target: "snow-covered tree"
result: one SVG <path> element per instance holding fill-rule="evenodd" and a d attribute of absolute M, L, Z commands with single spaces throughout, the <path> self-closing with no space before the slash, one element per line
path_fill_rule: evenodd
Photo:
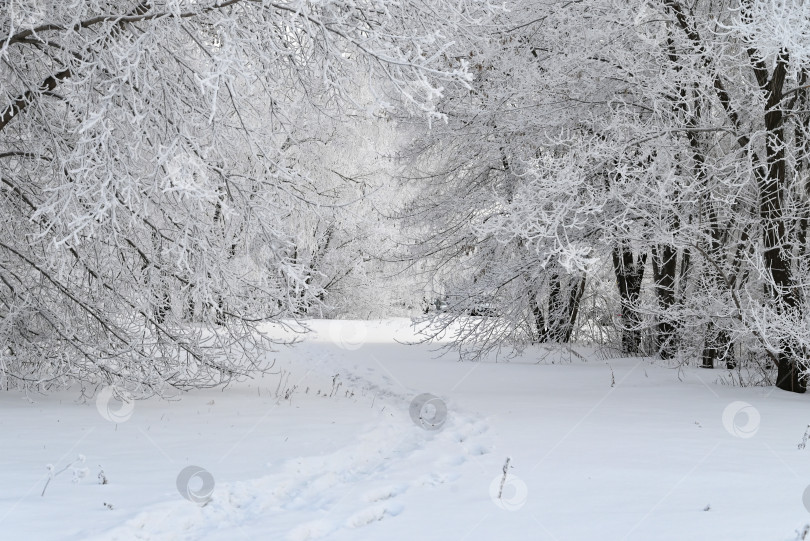
<path fill-rule="evenodd" d="M 736 6 L 706 2 L 690 4 L 667 0 L 660 2 L 598 2 L 543 5 L 515 2 L 509 11 L 493 19 L 485 38 L 466 46 L 475 77 L 472 91 L 460 88 L 441 103 L 449 122 L 422 137 L 420 168 L 433 179 L 418 211 L 433 243 L 421 253 L 440 253 L 441 269 L 458 260 L 471 268 L 451 271 L 464 298 L 489 298 L 505 316 L 495 321 L 473 323 L 492 332 L 472 332 L 490 346 L 509 340 L 520 344 L 571 323 L 583 288 L 581 278 L 612 262 L 621 316 L 614 319 L 623 332 L 621 347 L 628 354 L 640 351 L 643 333 L 652 337 L 645 351 L 702 358 L 704 366 L 735 365 L 735 351 L 744 350 L 777 367 L 776 384 L 785 390 L 804 391 L 800 374 L 807 369 L 805 285 L 799 278 L 807 267 L 807 173 L 808 147 L 806 9 L 803 5 L 752 1 Z M 554 333 L 556 342 L 568 339 L 567 331 Z"/>
<path fill-rule="evenodd" d="M 375 99 L 361 103 L 368 114 L 388 109 L 394 101 L 414 114 L 429 114 L 445 83 L 467 79 L 464 64 L 449 69 L 437 60 L 455 52 L 450 36 L 482 9 L 474 2 L 399 2 L 186 0 L 77 2 L 16 0 L 6 3 L 0 15 L 0 205 L 3 217 L 0 239 L 0 373 L 8 385 L 43 387 L 77 380 L 131 385 L 137 390 L 213 385 L 254 369 L 262 340 L 254 325 L 294 315 L 319 302 L 323 285 L 311 282 L 313 258 L 300 257 L 304 245 L 322 246 L 331 229 L 302 229 L 297 216 L 312 224 L 311 211 L 323 203 L 323 183 L 301 150 L 326 122 L 357 110 L 358 85 Z M 352 79 L 357 72 L 369 74 L 362 82 Z"/>

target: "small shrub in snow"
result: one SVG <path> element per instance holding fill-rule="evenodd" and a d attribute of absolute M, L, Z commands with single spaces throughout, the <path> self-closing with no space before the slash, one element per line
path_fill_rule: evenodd
<path fill-rule="evenodd" d="M 72 473 L 72 482 L 78 484 L 79 481 L 87 476 L 88 470 L 87 468 L 82 467 L 86 459 L 85 456 L 80 454 L 76 459 L 57 472 L 53 464 L 45 465 L 48 472 L 48 477 L 41 493 L 43 497 L 51 481 L 56 477 L 71 468 Z"/>

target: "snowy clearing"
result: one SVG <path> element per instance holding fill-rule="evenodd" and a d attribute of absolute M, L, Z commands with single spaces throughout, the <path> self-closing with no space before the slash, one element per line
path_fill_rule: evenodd
<path fill-rule="evenodd" d="M 0 523 L 5 539 L 155 539 L 408 540 L 419 539 L 664 540 L 796 540 L 810 520 L 802 495 L 810 482 L 810 449 L 800 449 L 809 421 L 806 396 L 765 388 L 735 388 L 715 383 L 722 371 L 668 368 L 648 359 L 608 359 L 590 352 L 588 363 L 569 353 L 545 354 L 537 348 L 510 362 L 460 363 L 451 355 L 438 357 L 434 346 L 401 344 L 415 337 L 407 319 L 372 322 L 315 321 L 303 344 L 273 354 L 277 374 L 214 391 L 193 391 L 175 401 L 138 401 L 129 413 L 117 403 L 78 403 L 76 391 L 27 398 L 16 392 L 3 393 Z M 418 426 L 408 411 L 412 400 L 425 392 L 436 395 L 438 410 L 425 410 L 440 428 Z M 510 466 L 499 500 L 506 458 Z M 118 412 L 124 417 L 117 423 L 104 419 Z M 205 493 L 210 480 L 216 484 L 209 499 Z M 48 464 L 55 473 L 69 467 L 48 481 Z M 184 481 L 188 500 L 177 488 Z"/>

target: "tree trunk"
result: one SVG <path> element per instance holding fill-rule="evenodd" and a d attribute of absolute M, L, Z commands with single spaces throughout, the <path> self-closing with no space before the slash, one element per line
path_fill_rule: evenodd
<path fill-rule="evenodd" d="M 580 301 L 584 292 L 586 276 L 583 272 L 582 277 L 572 277 L 568 284 L 567 295 L 562 295 L 562 280 L 558 274 L 552 278 L 557 285 L 551 289 L 555 294 L 549 298 L 549 340 L 559 343 L 569 343 L 578 313 Z"/>
<path fill-rule="evenodd" d="M 586 275 L 577 276 L 565 281 L 563 276 L 558 271 L 551 274 L 549 286 L 548 317 L 545 317 L 540 303 L 535 292 L 530 292 L 529 297 L 532 315 L 532 320 L 538 343 L 550 342 L 565 343 L 570 342 L 586 283 Z"/>
<path fill-rule="evenodd" d="M 764 231 L 764 257 L 766 266 L 772 279 L 772 293 L 778 312 L 784 315 L 796 315 L 801 310 L 792 277 L 790 258 L 782 256 L 788 242 L 783 205 L 785 198 L 786 175 L 784 128 L 783 112 L 779 104 L 782 98 L 782 92 L 787 66 L 786 52 L 781 53 L 766 88 L 768 97 L 765 116 L 766 137 L 765 146 L 767 161 L 767 174 L 759 179 L 760 203 L 760 217 Z M 791 339 L 781 345 L 777 369 L 777 387 L 784 390 L 801 393 L 805 392 L 806 386 L 800 375 L 796 346 Z"/>
<path fill-rule="evenodd" d="M 547 320 L 548 326 L 544 334 L 544 341 L 550 341 L 554 342 L 559 341 L 560 326 L 563 318 L 563 300 L 561 278 L 559 272 L 555 271 L 550 278 L 548 308 L 548 316 Z"/>
<path fill-rule="evenodd" d="M 547 334 L 547 329 L 545 319 L 541 305 L 536 293 L 533 289 L 529 294 L 529 300 L 532 317 L 532 321 L 534 328 L 534 334 L 533 341 L 540 343 L 548 341 Z"/>
<path fill-rule="evenodd" d="M 612 252 L 613 265 L 621 302 L 621 311 L 622 349 L 623 353 L 636 354 L 640 352 L 641 332 L 641 317 L 638 311 L 638 303 L 647 255 L 646 251 L 638 256 L 634 255 L 630 247 L 625 242 L 615 246 Z"/>
<path fill-rule="evenodd" d="M 709 266 L 706 272 L 707 287 L 711 289 L 726 289 L 730 286 L 723 279 L 714 265 L 721 265 L 726 256 L 724 246 L 727 242 L 727 238 L 720 226 L 716 210 L 712 201 L 705 201 L 709 210 L 707 219 L 709 227 L 710 244 L 708 248 L 708 253 L 714 264 Z M 713 369 L 716 362 L 725 363 L 726 368 L 733 369 L 736 365 L 733 353 L 733 345 L 731 341 L 731 334 L 725 329 L 717 330 L 715 321 L 710 321 L 706 328 L 704 336 L 704 349 L 702 355 L 702 368 Z"/>
<path fill-rule="evenodd" d="M 575 323 L 578 316 L 580 304 L 586 285 L 587 276 L 584 272 L 579 279 L 569 288 L 569 297 L 566 312 L 568 318 L 565 327 L 565 332 L 562 337 L 562 342 L 566 343 L 570 342 Z"/>
<path fill-rule="evenodd" d="M 793 340 L 789 340 L 782 345 L 782 350 L 779 355 L 777 366 L 777 377 L 776 386 L 781 389 L 792 392 L 801 393 L 805 393 L 807 381 L 805 377 L 803 377 L 801 368 L 799 364 L 796 360 L 795 348 L 798 348 Z"/>
<path fill-rule="evenodd" d="M 736 360 L 734 356 L 733 345 L 730 334 L 727 329 L 716 330 L 714 322 L 707 324 L 705 343 L 702 356 L 702 367 L 711 369 L 715 367 L 716 363 L 725 364 L 726 368 L 733 369 L 736 367 Z"/>
<path fill-rule="evenodd" d="M 657 324 L 655 332 L 655 345 L 662 359 L 670 359 L 674 357 L 677 350 L 677 329 L 667 313 L 675 305 L 675 290 L 677 266 L 677 250 L 670 245 L 661 245 L 653 248 L 652 256 L 653 279 L 658 303 L 663 313 Z"/>

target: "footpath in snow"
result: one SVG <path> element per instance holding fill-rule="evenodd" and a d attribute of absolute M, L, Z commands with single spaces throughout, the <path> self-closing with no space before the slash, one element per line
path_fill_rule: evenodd
<path fill-rule="evenodd" d="M 722 372 L 667 368 L 647 359 L 619 359 L 534 349 L 509 362 L 460 363 L 452 355 L 438 356 L 434 346 L 403 344 L 415 338 L 407 319 L 376 322 L 316 321 L 302 343 L 274 354 L 274 373 L 221 390 L 195 391 L 171 401 L 149 400 L 122 405 L 109 395 L 81 403 L 75 391 L 46 396 L 1 395 L 0 526 L 6 539 L 186 540 L 428 539 L 635 540 L 796 540 L 810 537 L 810 449 L 805 447 L 810 416 L 809 398 L 764 388 L 737 388 L 715 383 Z"/>

